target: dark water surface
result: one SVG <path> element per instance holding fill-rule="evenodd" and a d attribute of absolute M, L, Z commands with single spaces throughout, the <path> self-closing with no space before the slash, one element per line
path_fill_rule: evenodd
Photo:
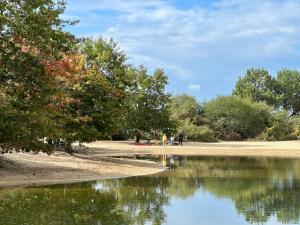
<path fill-rule="evenodd" d="M 186 157 L 174 156 L 166 162 L 173 168 L 158 175 L 97 181 L 82 183 L 9 190 L 0 190 L 0 225 L 124 225 L 129 224 L 140 225 L 149 224 L 157 225 L 161 224 L 176 225 L 211 225 L 276 224 L 300 224 L 300 159 L 243 158 L 239 157 Z"/>

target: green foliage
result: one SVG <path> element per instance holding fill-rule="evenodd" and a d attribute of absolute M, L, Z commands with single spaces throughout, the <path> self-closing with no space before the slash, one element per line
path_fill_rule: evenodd
<path fill-rule="evenodd" d="M 127 105 L 127 112 L 125 116 L 127 123 L 127 129 L 137 129 L 141 131 L 151 132 L 156 131 L 160 131 L 166 128 L 174 128 L 174 124 L 170 119 L 170 109 L 169 111 L 170 94 L 167 93 L 165 89 L 168 81 L 168 79 L 163 70 L 159 69 L 155 71 L 152 75 L 147 74 L 147 70 L 143 67 L 137 68 L 129 67 L 127 71 L 127 75 L 131 81 L 131 85 L 126 99 Z"/>
<path fill-rule="evenodd" d="M 295 135 L 299 137 L 297 138 L 300 138 L 300 116 L 295 116 L 297 117 L 294 117 L 290 119 L 291 123 L 292 129 L 293 130 Z"/>
<path fill-rule="evenodd" d="M 191 121 L 194 121 L 201 113 L 201 108 L 194 97 L 186 95 L 187 94 L 183 94 L 181 95 L 177 95 L 172 97 L 171 102 L 171 113 L 172 111 L 171 118 L 179 121 L 183 121 L 187 119 Z"/>
<path fill-rule="evenodd" d="M 186 121 L 186 123 L 181 127 L 180 128 L 183 132 L 185 135 L 186 139 L 191 141 L 210 142 L 216 142 L 217 140 L 215 137 L 214 132 L 207 126 L 198 126 Z"/>
<path fill-rule="evenodd" d="M 168 106 L 170 95 L 166 93 L 165 88 L 168 79 L 163 70 L 156 70 L 153 75 L 148 75 L 145 68 L 136 69 L 125 64 L 126 57 L 113 40 L 107 41 L 101 38 L 96 41 L 88 39 L 76 46 L 73 37 L 69 34 L 62 31 L 64 26 L 71 23 L 60 19 L 60 15 L 64 10 L 66 4 L 62 1 L 41 0 L 43 1 L 1 1 L 1 16 L 0 25 L 1 29 L 0 70 L 0 115 L 0 147 L 2 152 L 6 152 L 12 149 L 37 151 L 41 150 L 50 151 L 51 146 L 42 141 L 46 137 L 48 141 L 62 139 L 65 144 L 66 149 L 71 149 L 71 143 L 75 141 L 86 142 L 122 134 L 128 129 L 137 129 L 150 133 L 154 131 L 176 126 L 170 121 L 170 112 Z"/>
<path fill-rule="evenodd" d="M 238 96 L 244 98 L 248 98 L 253 100 L 254 101 L 258 102 L 262 101 L 265 102 L 270 105 L 276 105 L 276 99 L 274 96 L 274 80 L 268 72 L 267 70 L 263 69 L 248 69 L 244 77 L 239 78 L 233 91 L 233 95 Z"/>
<path fill-rule="evenodd" d="M 299 115 L 300 109 L 300 72 L 295 70 L 290 70 L 284 69 L 280 71 L 279 71 L 276 78 L 276 82 L 277 86 L 276 93 L 278 96 L 280 106 L 289 112 L 289 114 L 293 116 L 295 115 Z"/>
<path fill-rule="evenodd" d="M 263 103 L 257 103 L 247 99 L 240 98 L 236 96 L 221 96 L 205 104 L 205 116 L 209 119 L 210 123 L 210 127 L 217 133 L 217 137 L 222 139 L 226 139 L 253 138 L 260 134 L 265 128 L 269 125 L 271 116 L 271 108 Z"/>
<path fill-rule="evenodd" d="M 245 98 L 249 98 L 254 101 L 258 102 L 262 101 L 272 106 L 277 109 L 281 109 L 282 108 L 288 111 L 290 116 L 299 115 L 300 109 L 300 72 L 296 70 L 292 70 L 284 69 L 279 71 L 276 78 L 272 78 L 266 70 L 262 69 L 251 69 L 247 71 L 245 76 L 239 78 L 233 91 L 233 95 Z"/>
<path fill-rule="evenodd" d="M 6 152 L 12 149 L 37 151 L 42 150 L 49 152 L 51 147 L 45 144 L 41 141 L 43 137 L 51 137 L 59 130 L 51 114 L 49 107 L 51 97 L 56 91 L 54 78 L 47 76 L 45 71 L 44 64 L 51 60 L 56 60 L 65 52 L 71 49 L 73 39 L 70 34 L 63 32 L 62 29 L 68 22 L 61 20 L 60 15 L 64 10 L 64 2 L 47 0 L 43 1 L 12 1 L 0 1 L 0 41 L 1 45 L 0 52 L 0 94 L 6 98 L 0 114 L 0 145 L 1 151 Z"/>
<path fill-rule="evenodd" d="M 263 140 L 272 141 L 280 141 L 297 139 L 297 129 L 290 119 L 288 113 L 285 111 L 281 111 L 275 113 L 272 118 L 271 127 L 266 128 L 264 132 L 260 135 Z"/>
<path fill-rule="evenodd" d="M 203 117 L 203 110 L 199 103 L 198 104 L 194 97 L 183 94 L 181 95 L 177 95 L 172 97 L 171 106 L 170 105 L 171 111 L 171 118 L 175 121 L 177 121 L 178 127 L 185 135 L 186 139 L 192 141 L 213 142 L 217 141 L 213 131 L 205 125 L 207 123 L 206 118 Z"/>
<path fill-rule="evenodd" d="M 293 124 L 289 117 L 299 115 L 300 109 L 300 71 L 284 69 L 278 72 L 276 78 L 271 77 L 266 70 L 258 69 L 252 69 L 247 71 L 246 75 L 238 80 L 234 90 L 233 94 L 237 96 L 249 98 L 257 102 L 263 101 L 275 108 L 278 112 L 274 114 L 271 124 L 267 127 L 261 135 L 261 138 L 265 140 L 285 140 L 296 139 L 298 135 L 298 131 L 297 124 Z M 284 111 L 278 111 L 283 109 Z"/>
<path fill-rule="evenodd" d="M 123 52 L 119 50 L 117 44 L 111 40 L 107 42 L 101 38 L 96 41 L 88 40 L 80 44 L 80 53 L 84 59 L 83 67 L 81 71 L 84 75 L 74 83 L 71 83 L 67 90 L 70 96 L 73 100 L 65 109 L 66 121 L 64 131 L 64 138 L 71 142 L 77 141 L 88 142 L 107 137 L 115 134 L 117 129 L 122 123 L 122 117 L 125 100 L 125 89 L 128 83 L 125 74 L 126 67 L 125 62 L 125 56 Z"/>

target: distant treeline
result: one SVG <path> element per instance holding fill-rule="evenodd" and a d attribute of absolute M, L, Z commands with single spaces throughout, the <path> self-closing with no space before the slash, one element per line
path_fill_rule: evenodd
<path fill-rule="evenodd" d="M 185 95 L 174 96 L 172 99 L 172 118 L 178 121 L 179 128 L 185 132 L 188 139 L 198 141 L 213 141 L 217 139 L 228 140 L 238 140 L 252 138 L 267 140 L 290 140 L 299 138 L 300 132 L 300 119 L 299 115 L 300 109 L 300 71 L 284 69 L 279 71 L 276 77 L 271 76 L 266 69 L 249 69 L 245 75 L 239 78 L 231 96 L 221 96 L 207 102 L 199 104 L 194 97 Z"/>

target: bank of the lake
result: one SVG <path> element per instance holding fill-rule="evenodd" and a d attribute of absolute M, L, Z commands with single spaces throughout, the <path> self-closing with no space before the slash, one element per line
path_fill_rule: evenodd
<path fill-rule="evenodd" d="M 248 141 L 242 142 L 195 143 L 184 143 L 184 147 L 174 146 L 163 147 L 161 146 L 151 146 L 143 145 L 139 146 L 133 145 L 128 142 L 116 142 L 101 141 L 87 144 L 88 149 L 80 150 L 72 155 L 64 153 L 57 152 L 49 156 L 45 154 L 15 154 L 7 154 L 0 158 L 0 188 L 17 187 L 61 183 L 68 183 L 93 180 L 120 177 L 137 176 L 158 173 L 164 169 L 160 164 L 148 161 L 136 160 L 120 158 L 111 158 L 111 156 L 127 156 L 149 154 L 159 155 L 166 154 L 209 156 L 240 156 L 263 157 L 273 157 L 300 158 L 300 141 L 276 142 L 252 142 Z"/>

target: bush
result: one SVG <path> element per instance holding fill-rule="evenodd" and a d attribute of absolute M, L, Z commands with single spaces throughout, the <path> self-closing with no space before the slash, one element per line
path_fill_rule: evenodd
<path fill-rule="evenodd" d="M 260 103 L 254 102 L 248 99 L 241 98 L 236 96 L 221 96 L 205 104 L 204 108 L 205 116 L 209 119 L 210 123 L 210 127 L 216 132 L 217 138 L 228 140 L 236 140 L 248 138 L 253 138 L 258 136 L 264 129 L 270 125 L 271 116 L 272 108 L 264 103 Z"/>
<path fill-rule="evenodd" d="M 300 116 L 298 116 L 291 119 L 291 125 L 295 135 L 299 138 L 300 138 Z"/>
<path fill-rule="evenodd" d="M 208 142 L 216 142 L 217 140 L 214 134 L 214 133 L 209 127 L 205 126 L 197 126 L 191 123 L 187 123 L 181 128 L 185 135 L 187 140 L 193 141 Z"/>
<path fill-rule="evenodd" d="M 262 140 L 272 141 L 276 141 L 293 140 L 297 139 L 297 134 L 299 127 L 297 127 L 297 124 L 298 120 L 294 119 L 294 122 L 293 120 L 289 118 L 288 113 L 285 111 L 279 111 L 281 112 L 277 112 L 273 115 L 272 122 L 272 126 L 268 128 L 265 129 L 260 136 Z"/>
<path fill-rule="evenodd" d="M 228 131 L 230 132 L 222 132 L 219 134 L 219 138 L 222 140 L 229 141 L 233 141 L 242 140 L 242 139 L 241 135 L 233 131 Z"/>
<path fill-rule="evenodd" d="M 280 141 L 291 140 L 295 140 L 297 139 L 297 135 L 293 133 L 286 132 L 286 130 L 281 127 L 277 125 L 275 125 L 269 128 L 265 128 L 267 129 L 262 133 L 261 137 L 263 140 L 270 141 Z"/>
<path fill-rule="evenodd" d="M 177 95 L 172 97 L 172 100 L 170 105 L 171 111 L 171 118 L 174 120 L 183 121 L 187 120 L 187 119 L 191 121 L 201 114 L 201 109 L 200 105 L 196 101 L 195 97 L 183 94 L 181 95 Z"/>

